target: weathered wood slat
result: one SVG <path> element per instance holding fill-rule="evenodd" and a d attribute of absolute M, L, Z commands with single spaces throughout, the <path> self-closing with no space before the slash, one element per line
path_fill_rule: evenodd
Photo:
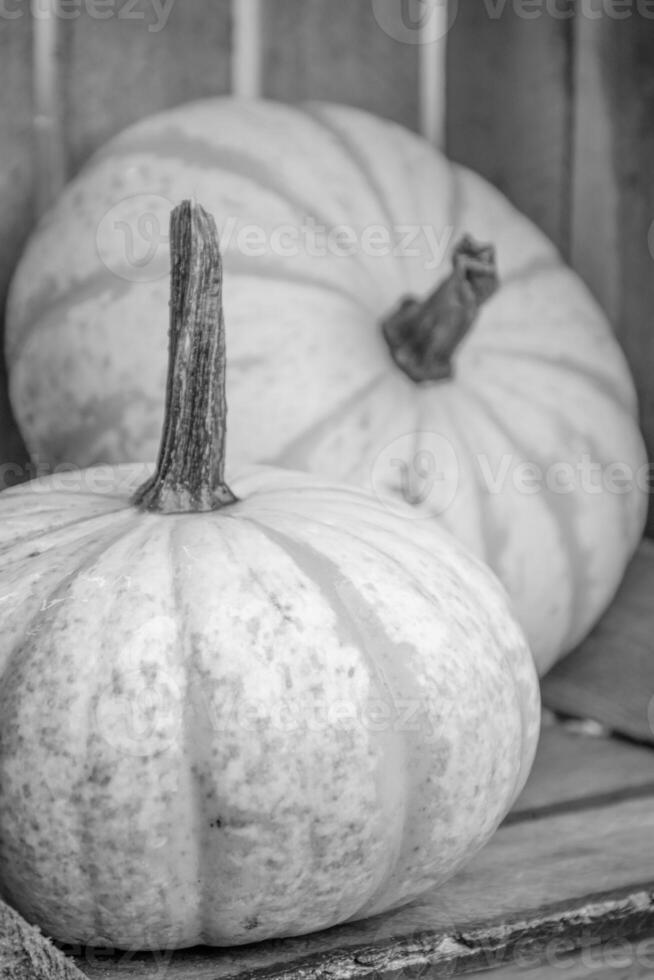
<path fill-rule="evenodd" d="M 569 233 L 572 102 L 572 20 L 549 16 L 544 5 L 525 16 L 519 5 L 488 0 L 471 3 L 461 0 L 448 39 L 448 88 L 446 145 L 450 156 L 484 174 L 549 235 L 564 254 L 568 253 Z"/>
<path fill-rule="evenodd" d="M 407 32 L 400 21 L 402 4 L 362 0 L 265 0 L 262 11 L 263 61 L 263 94 L 286 101 L 302 99 L 322 99 L 353 104 L 417 129 L 419 125 L 419 68 L 418 45 L 397 39 Z"/>
<path fill-rule="evenodd" d="M 575 27 L 574 68 L 574 129 L 573 133 L 570 259 L 575 268 L 589 286 L 613 322 L 617 322 L 619 313 L 618 208 L 618 189 L 613 166 L 613 129 L 607 91 L 603 79 L 604 69 L 602 51 L 605 26 L 602 20 L 579 17 Z"/>
<path fill-rule="evenodd" d="M 654 543 L 645 541 L 630 566 L 614 603 L 598 625 L 575 652 L 555 666 L 543 681 L 542 690 L 545 703 L 552 709 L 563 713 L 595 719 L 610 728 L 642 741 L 654 743 L 654 567 Z"/>
<path fill-rule="evenodd" d="M 22 15 L 14 19 L 0 18 L 0 90 L 2 101 L 0 116 L 0 406 L 0 489 L 20 479 L 20 469 L 27 460 L 25 450 L 12 418 L 7 392 L 2 343 L 3 332 L 2 325 L 7 289 L 20 250 L 32 222 L 34 181 L 34 152 L 32 86 L 31 77 L 32 24 L 24 9 Z"/>
<path fill-rule="evenodd" d="M 513 821 L 538 817 L 548 812 L 576 809 L 598 802 L 605 804 L 625 796 L 654 793 L 654 752 L 649 748 L 637 746 L 615 738 L 596 737 L 570 732 L 564 726 L 555 724 L 543 730 L 535 763 L 527 784 L 508 819 Z"/>
<path fill-rule="evenodd" d="M 335 978 L 368 977 L 380 972 L 417 971 L 422 977 L 447 971 L 511 964 L 517 950 L 535 965 L 548 943 L 559 942 L 559 952 L 591 940 L 654 932 L 654 787 L 651 782 L 654 752 L 603 739 L 571 734 L 548 727 L 542 739 L 539 761 L 516 809 L 519 818 L 501 828 L 491 842 L 461 874 L 439 890 L 397 913 L 312 936 L 235 950 L 196 950 L 153 957 L 124 953 L 99 959 L 96 952 L 78 956 L 77 963 L 91 978 L 154 977 L 164 961 L 169 980 L 224 980 L 228 977 L 311 980 L 328 974 Z M 618 764 L 623 768 L 626 784 L 638 792 L 635 798 L 617 803 L 612 796 L 619 779 Z M 550 804 L 566 800 L 575 805 L 556 814 Z"/>
<path fill-rule="evenodd" d="M 569 980 L 651 980 L 654 973 L 654 936 L 631 939 L 617 938 L 611 942 L 587 941 L 580 952 L 566 953 L 565 943 L 555 939 L 546 950 L 517 949 L 510 956 L 511 965 L 501 966 L 491 972 L 468 974 L 470 980 L 516 980 L 554 980 L 559 977 Z"/>
<path fill-rule="evenodd" d="M 654 113 L 654 25 L 650 9 L 635 3 L 624 17 L 603 17 L 590 21 L 579 18 L 577 53 L 580 83 L 575 112 L 578 129 L 575 158 L 573 198 L 574 205 L 573 254 L 575 264 L 602 301 L 606 303 L 634 374 L 640 398 L 641 419 L 651 460 L 654 456 L 654 389 L 651 366 L 654 361 L 654 333 L 651 328 L 654 305 L 654 135 L 652 124 Z M 654 510 L 650 509 L 648 533 L 654 534 Z"/>
<path fill-rule="evenodd" d="M 93 5 L 80 5 L 79 16 L 62 24 L 62 56 L 64 115 L 70 165 L 73 171 L 104 141 L 129 124 L 151 113 L 196 98 L 224 93 L 230 90 L 231 3 L 227 0 L 195 0 L 188 2 L 138 0 L 134 3 L 113 5 L 111 17 L 100 19 L 91 13 Z"/>

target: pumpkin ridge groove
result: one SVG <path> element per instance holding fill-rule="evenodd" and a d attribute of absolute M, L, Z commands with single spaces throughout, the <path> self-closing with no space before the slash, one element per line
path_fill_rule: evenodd
<path fill-rule="evenodd" d="M 605 396 L 613 401 L 628 415 L 632 416 L 632 406 L 628 404 L 618 386 L 612 384 L 609 378 L 594 370 L 589 370 L 582 362 L 576 363 L 570 359 L 562 358 L 557 355 L 540 353 L 536 351 L 505 350 L 499 347 L 495 348 L 488 346 L 475 346 L 475 354 L 486 357 L 495 357 L 528 362 L 538 366 L 542 364 L 560 371 L 570 376 L 577 376 L 582 375 Z"/>
<path fill-rule="evenodd" d="M 81 574 L 90 570 L 96 562 L 120 540 L 134 532 L 145 532 L 146 528 L 141 528 L 129 526 L 123 527 L 119 531 L 112 534 L 99 543 L 87 557 L 69 573 L 59 580 L 59 585 L 44 597 L 49 600 L 60 591 L 62 586 L 66 586 Z M 129 507 L 124 508 L 131 519 L 130 524 L 136 524 L 137 513 Z M 39 612 L 48 610 L 39 609 Z"/>
<path fill-rule="evenodd" d="M 56 526 L 39 531 L 25 534 L 19 538 L 13 538 L 10 544 L 0 546 L 0 569 L 5 568 L 1 561 L 7 556 L 11 557 L 11 551 L 18 545 L 38 540 L 48 535 L 85 525 L 84 532 L 75 538 L 77 543 L 90 535 L 98 533 L 97 528 L 89 528 L 85 526 L 92 521 L 100 521 L 110 518 L 115 519 L 116 516 L 124 513 L 126 517 L 133 517 L 124 501 L 122 506 L 100 515 L 95 514 L 84 518 L 77 518 Z"/>
<path fill-rule="evenodd" d="M 169 160 L 203 170 L 208 170 L 230 174 L 246 179 L 278 197 L 297 212 L 300 218 L 310 216 L 329 229 L 341 221 L 335 222 L 320 208 L 298 196 L 276 179 L 268 165 L 251 153 L 214 145 L 203 139 L 185 134 L 179 126 L 169 126 L 165 130 L 133 138 L 122 147 L 120 143 L 107 146 L 103 160 L 121 159 L 140 154 Z M 367 265 L 361 260 L 356 252 L 357 266 L 371 281 L 376 296 L 379 285 Z"/>
<path fill-rule="evenodd" d="M 133 282 L 130 277 L 133 268 L 127 263 L 109 270 L 104 265 L 85 278 L 71 281 L 62 291 L 53 295 L 51 290 L 45 289 L 35 293 L 26 304 L 21 319 L 11 321 L 11 331 L 7 331 L 6 352 L 8 365 L 15 366 L 34 333 L 43 329 L 56 329 L 64 323 L 62 312 L 89 299 L 95 299 L 99 292 L 108 293 L 108 303 L 118 302 L 134 290 L 149 283 Z M 376 318 L 378 312 L 362 298 L 336 281 L 331 283 L 310 275 L 294 275 L 282 266 L 262 265 L 239 263 L 245 261 L 242 253 L 226 249 L 223 254 L 225 281 L 232 277 L 250 277 L 254 279 L 272 279 L 303 287 L 314 288 L 337 294 L 355 305 L 367 315 Z M 166 255 L 166 262 L 157 278 L 162 278 L 169 273 L 169 259 Z"/>
<path fill-rule="evenodd" d="M 316 583 L 321 593 L 326 594 L 328 606 L 339 611 L 341 615 L 354 629 L 354 641 L 372 664 L 375 678 L 380 676 L 380 669 L 374 657 L 368 653 L 366 630 L 360 630 L 357 611 L 338 586 L 339 580 L 346 584 L 366 610 L 366 627 L 370 631 L 370 620 L 374 622 L 391 648 L 396 645 L 373 608 L 354 581 L 331 559 L 320 553 L 321 566 L 331 568 L 331 574 L 316 576 L 313 571 L 314 563 L 306 560 L 304 554 L 319 556 L 312 543 L 254 519 L 247 518 L 260 527 L 268 538 L 279 539 L 282 547 L 309 578 Z M 434 596 L 426 590 L 422 581 L 397 558 L 376 540 L 367 542 L 355 530 L 363 524 L 371 526 L 384 537 L 389 534 L 388 530 L 358 517 L 356 522 L 348 521 L 339 525 L 347 528 L 348 536 L 362 545 L 364 551 L 380 556 L 399 572 L 416 592 L 429 603 L 434 601 Z M 519 694 L 519 685 L 511 659 L 506 653 L 503 643 L 498 639 L 496 643 L 498 654 L 498 670 L 506 672 L 511 679 L 511 700 L 519 719 L 521 738 L 526 739 L 527 722 Z M 295 523 L 324 528 L 333 534 L 335 527 L 315 517 L 302 514 L 300 520 L 295 516 Z M 410 808 L 410 801 L 415 791 L 407 778 L 405 790 L 404 820 Z M 524 763 L 518 767 L 513 790 L 513 798 L 525 780 Z M 377 899 L 377 891 L 365 900 L 358 915 L 367 915 Z M 412 540 L 404 544 L 433 561 L 433 554 Z M 441 554 L 438 560 L 455 576 L 460 576 L 460 570 L 446 557 Z M 391 873 L 391 878 L 397 873 L 402 851 L 399 847 Z M 394 693 L 387 683 L 381 669 L 381 687 L 386 686 L 392 701 Z M 407 735 L 402 738 L 403 755 L 407 754 Z M 420 689 L 415 695 L 420 702 Z"/>
<path fill-rule="evenodd" d="M 317 551 L 311 543 L 266 524 L 253 517 L 245 517 L 247 521 L 257 527 L 264 536 L 283 551 L 314 586 L 326 607 L 334 613 L 336 635 L 340 641 L 354 645 L 360 656 L 367 665 L 369 673 L 379 690 L 385 694 L 391 704 L 395 702 L 396 692 L 370 648 L 371 623 L 389 649 L 399 648 L 358 586 L 339 568 L 334 560 Z M 392 876 L 397 869 L 407 816 L 410 809 L 407 773 L 409 768 L 403 764 L 402 771 L 405 782 L 405 791 L 401 826 L 394 828 L 394 854 L 386 869 L 386 876 Z M 395 730 L 393 741 L 403 761 L 408 759 L 408 740 L 405 732 Z M 387 887 L 384 876 L 379 875 L 373 891 L 363 899 L 359 898 L 357 907 L 360 911 L 375 898 L 380 889 Z M 354 602 L 365 608 L 366 624 L 362 625 L 359 612 L 354 607 Z M 378 551 L 373 543 L 364 544 L 367 551 Z M 333 526 L 322 524 L 337 536 L 338 532 Z M 308 524 L 313 519 L 301 518 Z M 314 521 L 320 526 L 322 522 Z"/>
<path fill-rule="evenodd" d="M 475 454 L 470 443 L 465 427 L 458 422 L 456 414 L 450 405 L 445 405 L 445 412 L 452 430 L 461 444 L 467 452 L 467 457 L 470 461 L 470 468 L 477 492 L 477 511 L 480 531 L 479 542 L 481 546 L 481 560 L 492 565 L 489 561 L 489 555 L 494 552 L 490 544 L 493 540 L 500 536 L 486 508 L 479 502 L 483 497 L 483 488 L 480 482 L 477 468 L 474 463 Z M 442 519 L 442 515 L 437 512 L 432 512 L 434 517 Z"/>
<path fill-rule="evenodd" d="M 346 157 L 351 161 L 362 176 L 364 184 L 370 187 L 390 230 L 395 226 L 395 220 L 381 187 L 378 182 L 373 170 L 359 151 L 355 144 L 337 122 L 327 117 L 321 104 L 316 102 L 304 102 L 297 107 L 312 121 L 335 139 Z"/>
<path fill-rule="evenodd" d="M 103 554 L 126 535 L 134 531 L 133 527 L 123 528 L 120 531 L 109 536 L 98 543 L 84 559 L 71 570 L 65 573 L 56 580 L 56 584 L 42 596 L 41 605 L 35 608 L 34 613 L 24 622 L 24 634 L 28 636 L 33 633 L 43 631 L 33 629 L 43 613 L 48 614 L 55 604 L 53 600 L 83 573 L 89 571 Z M 25 641 L 16 644 L 9 653 L 3 669 L 3 677 L 9 676 L 13 663 L 20 653 L 21 655 L 26 644 Z M 138 515 L 127 507 L 126 511 L 133 518 Z M 54 615 L 59 614 L 57 609 Z"/>
<path fill-rule="evenodd" d="M 11 321 L 11 330 L 7 332 L 5 351 L 8 365 L 12 367 L 17 363 L 33 334 L 45 327 L 51 322 L 57 327 L 66 321 L 62 314 L 68 307 L 95 298 L 99 292 L 109 294 L 109 302 L 115 302 L 125 297 L 137 284 L 109 270 L 103 265 L 86 278 L 74 281 L 63 290 L 53 295 L 52 290 L 45 289 L 35 294 L 26 305 L 21 319 Z"/>
<path fill-rule="evenodd" d="M 538 396 L 531 389 L 528 394 L 532 404 L 537 405 L 541 411 L 549 417 L 557 410 L 557 406 Z M 607 459 L 603 452 L 599 450 L 597 439 L 593 434 L 587 433 L 582 436 L 590 447 L 596 447 L 596 461 L 603 467 L 607 467 L 613 460 Z M 632 413 L 620 403 L 615 401 L 612 393 L 600 389 L 595 393 L 613 403 L 612 408 L 625 413 L 629 419 Z M 561 427 L 565 428 L 570 437 L 570 441 L 578 434 L 566 415 L 558 410 L 558 422 Z M 518 398 L 524 398 L 526 392 L 507 383 L 503 385 L 504 390 Z M 594 379 L 586 375 L 585 379 L 589 385 L 593 385 Z"/>
<path fill-rule="evenodd" d="M 351 395 L 342 403 L 315 423 L 311 427 L 289 443 L 271 460 L 264 461 L 265 465 L 287 468 L 301 469 L 305 468 L 307 449 L 315 445 L 317 441 L 328 431 L 330 426 L 337 423 L 339 419 L 346 417 L 355 405 L 378 387 L 387 377 L 387 371 L 378 374 Z"/>
<path fill-rule="evenodd" d="M 566 627 L 564 649 L 569 651 L 568 638 L 576 632 L 579 615 L 578 610 L 582 608 L 582 602 L 584 594 L 585 567 L 577 548 L 577 534 L 575 522 L 569 517 L 565 493 L 560 495 L 563 507 L 556 508 L 555 495 L 548 492 L 540 494 L 540 499 L 552 516 L 560 546 L 565 555 L 571 578 L 567 607 L 568 613 L 568 621 Z M 462 390 L 465 390 L 469 397 L 478 403 L 481 411 L 493 422 L 515 448 L 523 461 L 537 463 L 545 473 L 550 463 L 547 457 L 536 448 L 527 447 L 519 436 L 515 435 L 508 422 L 500 417 L 495 408 L 484 402 L 468 385 L 462 384 Z M 574 495 L 568 495 L 572 502 L 576 503 Z"/>
<path fill-rule="evenodd" d="M 295 275 L 282 267 L 276 268 L 269 266 L 253 267 L 239 266 L 237 261 L 243 259 L 243 254 L 225 250 L 224 258 L 225 282 L 230 276 L 239 277 L 249 277 L 255 279 L 270 279 L 287 283 L 292 286 L 298 286 L 318 289 L 341 296 L 346 300 L 353 303 L 365 314 L 372 317 L 376 317 L 377 313 L 371 306 L 367 305 L 361 297 L 350 291 L 339 283 L 330 283 L 313 276 Z"/>
<path fill-rule="evenodd" d="M 90 895 L 98 895 L 98 874 L 94 871 L 98 863 L 92 847 L 93 836 L 85 832 L 84 809 L 80 808 L 80 831 L 81 851 L 86 871 Z M 97 683 L 87 701 L 87 736 L 85 748 L 85 757 L 91 769 L 96 767 L 101 754 L 93 751 L 93 733 L 97 731 L 97 705 L 100 698 L 99 675 L 95 675 Z M 79 573 L 92 569 L 94 564 L 102 560 L 112 547 L 127 536 L 133 534 L 136 539 L 148 537 L 150 530 L 146 525 L 136 525 L 113 536 L 95 551 L 94 555 L 78 566 L 72 576 L 78 577 Z M 96 936 L 107 936 L 101 915 L 105 909 L 101 902 L 96 900 L 92 902 L 93 912 L 93 925 Z M 87 802 L 88 808 L 97 813 L 99 791 L 101 788 L 92 779 L 86 781 L 91 787 L 90 798 Z M 124 509 L 133 517 L 138 517 L 137 512 L 128 505 Z"/>
<path fill-rule="evenodd" d="M 211 850 L 209 836 L 203 816 L 202 798 L 198 779 L 193 773 L 193 743 L 203 744 L 197 723 L 198 712 L 189 693 L 193 688 L 193 673 L 197 672 L 198 652 L 195 644 L 188 639 L 187 619 L 184 598 L 184 590 L 178 557 L 181 550 L 178 539 L 181 521 L 173 519 L 170 523 L 169 544 L 172 575 L 174 617 L 177 628 L 178 649 L 185 677 L 185 689 L 180 716 L 181 741 L 184 748 L 184 758 L 189 767 L 187 773 L 193 801 L 194 821 L 194 832 L 190 838 L 196 842 L 194 857 L 197 869 L 197 879 L 200 893 L 199 908 L 199 929 L 193 930 L 198 943 L 206 942 L 206 913 L 209 882 L 205 873 L 205 864 L 201 858 L 202 853 L 209 854 Z"/>

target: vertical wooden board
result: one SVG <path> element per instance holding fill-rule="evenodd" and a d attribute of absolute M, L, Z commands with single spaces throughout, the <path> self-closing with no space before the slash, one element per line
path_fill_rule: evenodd
<path fill-rule="evenodd" d="M 576 264 L 607 308 L 633 371 L 640 402 L 641 421 L 651 461 L 654 457 L 654 333 L 652 326 L 654 307 L 654 125 L 654 4 L 644 2 L 632 5 L 628 11 L 621 8 L 590 25 L 580 19 L 579 30 L 587 45 L 580 47 L 580 56 L 586 58 L 586 73 L 597 79 L 601 88 L 585 86 L 578 90 L 576 116 L 586 120 L 586 142 L 579 140 L 574 170 L 573 249 Z M 604 236 L 598 240 L 595 224 L 599 219 L 605 226 Z M 648 534 L 654 534 L 654 508 L 650 508 Z M 589 219 L 594 212 L 600 212 L 601 218 Z"/>
<path fill-rule="evenodd" d="M 448 37 L 447 68 L 447 117 L 446 144 L 449 156 L 481 173 L 499 188 L 550 236 L 564 254 L 568 255 L 569 233 L 571 132 L 572 120 L 572 53 L 573 21 L 564 15 L 552 16 L 550 4 L 512 3 L 501 0 L 450 0 L 457 8 Z"/>
<path fill-rule="evenodd" d="M 602 54 L 606 22 L 579 15 L 575 24 L 575 49 L 574 115 L 570 262 L 590 288 L 614 324 L 619 314 L 618 210 L 618 194 L 613 162 L 613 144 L 614 136 L 607 90 L 603 80 L 604 70 Z"/>
<path fill-rule="evenodd" d="M 352 104 L 416 129 L 419 125 L 419 46 L 416 34 L 396 20 L 391 5 L 370 0 L 264 0 L 262 12 L 263 90 L 267 96 L 289 101 L 304 99 L 321 99 Z M 397 4 L 398 13 L 403 5 Z"/>
<path fill-rule="evenodd" d="M 9 281 L 32 220 L 34 172 L 33 114 L 31 68 L 32 24 L 26 10 L 12 5 L 11 9 L 20 15 L 15 18 L 0 17 L 0 89 L 2 104 L 0 115 L 0 277 L 0 340 L 3 336 L 2 321 Z M 25 450 L 12 417 L 8 398 L 4 361 L 0 354 L 0 489 L 20 479 L 20 469 L 27 460 Z"/>
<path fill-rule="evenodd" d="M 151 113 L 194 99 L 228 92 L 230 87 L 231 0 L 121 0 L 114 5 L 86 4 L 81 6 L 75 18 L 62 24 L 64 58 L 63 77 L 64 117 L 71 169 L 75 171 L 95 148 L 127 125 Z"/>

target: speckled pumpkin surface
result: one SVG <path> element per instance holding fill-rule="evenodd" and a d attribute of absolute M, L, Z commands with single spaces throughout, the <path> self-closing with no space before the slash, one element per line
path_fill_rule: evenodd
<path fill-rule="evenodd" d="M 140 466 L 45 479 L 0 495 L 0 878 L 5 894 L 22 913 L 59 939 L 139 948 L 236 943 L 305 932 L 400 905 L 452 875 L 489 837 L 522 787 L 535 751 L 539 718 L 537 680 L 525 641 L 509 614 L 505 595 L 488 571 L 430 522 L 406 521 L 355 489 L 333 489 L 287 472 L 259 470 L 231 482 L 241 502 L 208 515 L 145 515 L 130 505 L 130 495 L 146 474 Z"/>
<path fill-rule="evenodd" d="M 452 875 L 489 837 L 521 789 L 534 756 L 539 724 L 539 688 L 529 651 L 495 576 L 429 520 L 422 522 L 353 488 L 338 489 L 290 471 L 256 468 L 224 480 L 226 417 L 222 265 L 214 220 L 201 206 L 185 200 L 171 214 L 170 348 L 164 423 L 156 468 L 138 465 L 80 471 L 41 479 L 0 495 L 0 880 L 6 896 L 26 917 L 60 940 L 135 949 L 234 944 L 307 932 L 401 905 Z"/>
<path fill-rule="evenodd" d="M 436 516 L 499 574 L 514 602 L 542 672 L 582 638 L 611 599 L 642 530 L 646 497 L 637 475 L 646 458 L 637 428 L 635 395 L 626 364 L 603 314 L 542 234 L 479 176 L 452 164 L 412 133 L 353 109 L 319 104 L 303 108 L 219 99 L 181 108 L 138 123 L 101 150 L 72 184 L 31 242 L 14 283 L 6 344 L 14 409 L 29 446 L 41 461 L 91 464 L 155 458 L 163 409 L 168 256 L 165 232 L 171 202 L 196 194 L 214 215 L 222 235 L 228 329 L 228 396 L 233 412 L 231 451 L 244 459 L 301 469 L 412 500 L 424 514 Z M 501 285 L 456 353 L 453 380 L 415 384 L 392 363 L 379 324 L 405 294 L 424 297 L 448 274 L 453 245 L 464 231 L 496 245 Z"/>

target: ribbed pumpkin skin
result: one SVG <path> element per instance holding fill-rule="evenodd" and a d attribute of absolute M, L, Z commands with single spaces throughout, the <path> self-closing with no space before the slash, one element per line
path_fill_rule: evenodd
<path fill-rule="evenodd" d="M 59 939 L 137 948 L 240 943 L 315 930 L 402 904 L 448 877 L 486 841 L 517 796 L 532 763 L 539 727 L 538 685 L 531 656 L 496 579 L 443 530 L 394 515 L 356 489 L 334 489 L 286 471 L 254 470 L 231 482 L 240 503 L 212 515 L 145 515 L 129 505 L 129 495 L 146 475 L 140 465 L 73 476 L 76 489 L 60 490 L 62 478 L 47 478 L 0 496 L 0 593 L 4 618 L 0 644 L 0 879 L 6 895 L 26 916 Z"/>
<path fill-rule="evenodd" d="M 406 496 L 406 472 L 425 488 L 414 471 L 421 458 L 444 472 L 419 508 L 440 515 L 449 529 L 495 569 L 514 601 L 541 671 L 582 638 L 612 598 L 644 525 L 645 492 L 612 493 L 602 488 L 597 466 L 624 462 L 634 475 L 646 458 L 637 426 L 635 394 L 625 362 L 600 309 L 544 236 L 477 175 L 452 164 L 413 134 L 353 109 L 323 105 L 301 108 L 224 99 L 199 103 L 145 120 L 104 147 L 74 182 L 31 242 L 18 273 L 11 297 L 7 345 L 14 409 L 30 448 L 42 460 L 83 465 L 154 458 L 161 425 L 165 370 L 168 256 L 160 247 L 155 264 L 136 268 L 117 224 L 149 211 L 164 230 L 171 203 L 193 194 L 204 200 L 223 233 L 229 362 L 228 397 L 233 419 L 231 448 L 246 460 L 310 470 L 333 479 Z M 496 244 L 502 285 L 457 353 L 453 381 L 415 385 L 392 362 L 378 326 L 405 293 L 424 296 L 448 273 L 451 248 L 464 231 Z M 342 224 L 356 230 L 357 255 L 342 258 L 303 239 L 270 246 L 273 231 L 299 228 L 308 217 L 329 229 Z M 363 254 L 361 234 L 377 225 L 417 233 L 410 245 L 414 254 Z M 264 255 L 244 254 L 238 231 L 252 225 L 264 229 Z M 572 492 L 556 492 L 558 464 L 574 466 Z M 536 493 L 531 475 L 520 469 L 525 462 L 542 468 Z M 436 263 L 426 234 L 448 246 Z M 596 470 L 585 482 L 577 469 L 584 461 Z"/>

